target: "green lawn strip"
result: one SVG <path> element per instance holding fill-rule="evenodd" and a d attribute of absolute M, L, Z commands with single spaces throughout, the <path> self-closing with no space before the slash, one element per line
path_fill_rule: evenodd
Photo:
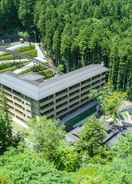
<path fill-rule="evenodd" d="M 29 46 L 23 47 L 17 49 L 18 52 L 25 52 L 31 50 L 35 50 L 35 46 L 33 45 Z"/>
<path fill-rule="evenodd" d="M 12 71 L 19 68 L 23 67 L 24 65 L 28 63 L 28 61 L 26 61 L 22 63 L 7 63 L 0 65 L 0 72 Z"/>
<path fill-rule="evenodd" d="M 3 72 L 12 71 L 13 71 L 17 68 L 13 66 L 11 67 L 10 67 L 0 70 L 1 74 Z"/>
<path fill-rule="evenodd" d="M 28 55 L 32 57 L 36 57 L 37 55 L 37 51 L 36 51 L 34 46 L 26 46 L 28 47 L 24 47 L 22 48 L 16 49 L 16 51 L 23 54 Z M 13 60 L 14 58 L 14 56 L 9 53 L 3 53 L 5 54 L 1 54 L 0 57 L 0 61 L 9 60 Z"/>
<path fill-rule="evenodd" d="M 5 70 L 3 69 L 9 68 L 15 65 L 13 64 L 15 63 L 8 63 L 6 64 L 7 63 L 0 65 L 0 70 Z"/>
<path fill-rule="evenodd" d="M 32 46 L 29 46 L 17 49 L 16 51 L 20 52 L 20 53 L 34 57 L 38 56 L 37 55 L 37 50 L 36 52 L 35 46 L 31 45 Z"/>
<path fill-rule="evenodd" d="M 37 57 L 37 51 L 34 49 L 29 50 L 24 52 L 20 52 L 23 54 L 28 55 L 32 57 Z"/>
<path fill-rule="evenodd" d="M 6 53 L 1 55 L 0 56 L 0 61 L 9 60 L 13 60 L 14 59 L 13 55 L 9 54 L 10 53 Z"/>

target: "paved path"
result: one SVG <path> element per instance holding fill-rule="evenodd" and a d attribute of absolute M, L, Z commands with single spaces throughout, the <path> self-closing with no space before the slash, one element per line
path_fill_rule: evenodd
<path fill-rule="evenodd" d="M 37 52 L 37 57 L 34 58 L 38 60 L 41 62 L 47 62 L 48 58 L 46 56 L 42 51 L 42 50 L 37 42 L 36 44 L 35 42 L 35 48 Z"/>
<path fill-rule="evenodd" d="M 17 51 L 15 50 L 18 48 L 24 47 L 28 45 L 28 43 L 23 43 L 25 44 L 19 44 L 12 46 L 8 48 L 1 47 L 0 50 L 1 54 L 3 51 L 3 53 L 7 52 L 8 54 L 8 52 L 16 56 L 23 57 L 25 59 L 29 60 L 30 63 L 26 65 L 20 69 L 15 70 L 14 73 L 19 74 L 26 71 L 27 70 L 33 67 L 34 64 L 41 63 L 45 65 L 47 67 L 53 68 L 53 67 L 49 65 L 51 64 L 46 62 L 48 62 L 48 59 L 45 54 L 43 54 L 42 50 L 37 42 L 35 45 L 35 47 L 37 51 L 37 57 L 35 57 L 33 58 L 27 55 L 25 55 L 21 53 L 20 53 Z M 55 67 L 54 70 L 56 69 Z"/>
<path fill-rule="evenodd" d="M 14 50 L 28 46 L 29 46 L 29 43 L 27 42 L 23 43 L 19 43 L 16 45 L 9 47 L 8 50 L 14 51 Z"/>
<path fill-rule="evenodd" d="M 42 51 L 38 43 L 35 43 L 35 48 L 37 52 L 37 57 L 42 58 L 46 58 L 46 57 Z"/>
<path fill-rule="evenodd" d="M 16 45 L 11 46 L 7 48 L 8 50 L 13 51 L 20 48 L 24 47 L 29 46 L 29 43 L 27 42 L 23 43 L 16 43 Z M 0 55 L 4 54 L 6 52 L 0 51 Z"/>
<path fill-rule="evenodd" d="M 31 62 L 30 63 L 21 68 L 14 71 L 13 73 L 18 74 L 22 73 L 32 68 L 33 68 L 34 64 L 35 63 Z"/>
<path fill-rule="evenodd" d="M 38 43 L 35 43 L 35 47 L 37 51 L 37 57 L 33 58 L 33 62 L 32 60 L 31 62 L 20 69 L 15 70 L 14 72 L 15 74 L 19 74 L 26 71 L 27 70 L 33 68 L 34 64 L 35 63 L 39 63 L 37 62 L 43 63 L 47 63 L 47 58 L 43 53 Z"/>

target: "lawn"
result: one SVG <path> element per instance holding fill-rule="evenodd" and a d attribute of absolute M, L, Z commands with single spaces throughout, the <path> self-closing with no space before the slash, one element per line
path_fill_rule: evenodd
<path fill-rule="evenodd" d="M 3 53 L 5 54 L 1 54 L 0 57 L 0 61 L 9 60 L 13 60 L 14 59 L 13 55 L 12 55 L 8 53 Z"/>
<path fill-rule="evenodd" d="M 35 46 L 33 45 L 29 46 L 28 46 L 21 48 L 20 48 L 15 51 L 19 51 L 17 52 L 21 53 L 25 55 L 28 55 L 32 57 L 36 57 L 37 55 L 37 51 L 35 50 Z"/>
<path fill-rule="evenodd" d="M 24 55 L 27 55 L 32 57 L 36 57 L 37 55 L 37 51 L 35 50 L 35 46 L 31 45 L 32 46 L 28 46 L 21 48 L 17 49 L 16 51 Z M 14 58 L 14 56 L 9 53 L 3 53 L 5 54 L 1 54 L 0 57 L 0 61 L 9 60 L 13 60 Z M 16 57 L 15 59 L 17 59 Z"/>
<path fill-rule="evenodd" d="M 24 63 L 14 63 L 16 64 L 12 63 L 7 63 L 0 65 L 0 72 L 12 71 L 22 67 L 23 66 L 27 63 L 29 62 L 27 61 L 22 62 Z"/>

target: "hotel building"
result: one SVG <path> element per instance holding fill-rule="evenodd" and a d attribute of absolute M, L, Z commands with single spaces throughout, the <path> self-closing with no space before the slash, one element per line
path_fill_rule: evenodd
<path fill-rule="evenodd" d="M 106 74 L 108 70 L 103 66 L 99 64 L 93 64 L 77 70 L 62 75 L 56 76 L 50 79 L 46 80 L 45 81 L 44 77 L 36 73 L 29 74 L 23 75 L 17 75 L 13 73 L 9 72 L 3 73 L 0 74 L 0 87 L 4 94 L 7 100 L 8 110 L 13 119 L 20 120 L 25 122 L 32 117 L 39 115 L 40 116 L 46 115 L 48 117 L 53 117 L 57 119 L 61 119 L 67 115 L 74 112 L 88 103 L 92 100 L 89 96 L 91 89 L 100 89 L 105 84 L 106 80 Z"/>

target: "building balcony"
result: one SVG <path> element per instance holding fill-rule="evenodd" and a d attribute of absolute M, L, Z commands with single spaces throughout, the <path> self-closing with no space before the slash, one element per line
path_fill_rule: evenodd
<path fill-rule="evenodd" d="M 54 105 L 47 107 L 43 109 L 41 107 L 40 112 L 42 114 L 53 109 L 54 109 Z"/>
<path fill-rule="evenodd" d="M 56 101 L 56 106 L 60 105 L 64 103 L 68 103 L 68 98 L 63 98 L 63 99 L 57 102 Z"/>
<path fill-rule="evenodd" d="M 86 89 L 81 89 L 81 94 L 87 92 L 88 94 L 91 88 L 84 88 Z"/>
<path fill-rule="evenodd" d="M 78 97 L 79 99 L 79 97 L 81 93 L 81 92 L 77 93 L 76 93 L 72 95 L 69 95 L 69 100 L 71 100 L 75 98 L 76 97 Z"/>
<path fill-rule="evenodd" d="M 80 85 L 73 88 L 70 89 L 69 87 L 69 93 L 76 92 L 74 91 L 79 91 L 80 90 L 80 86 Z"/>
<path fill-rule="evenodd" d="M 92 79 L 91 81 L 87 81 L 87 82 L 81 84 L 81 87 L 85 87 L 91 85 Z"/>
<path fill-rule="evenodd" d="M 48 112 L 50 113 L 46 113 L 45 116 L 49 117 L 54 116 L 54 112 Z"/>
<path fill-rule="evenodd" d="M 56 113 L 60 113 L 59 112 L 66 109 L 67 111 L 68 105 L 69 104 L 64 104 L 63 106 L 56 108 Z"/>
<path fill-rule="evenodd" d="M 58 95 L 55 95 L 56 100 L 57 100 L 62 97 L 64 97 L 68 95 L 68 92 L 65 92 Z"/>
<path fill-rule="evenodd" d="M 80 106 L 80 103 L 75 103 L 74 106 L 69 108 L 68 112 L 72 111 L 76 109 Z"/>
<path fill-rule="evenodd" d="M 84 99 L 81 101 L 81 105 L 88 103 L 90 99 L 88 98 L 89 99 Z"/>
<path fill-rule="evenodd" d="M 53 99 L 54 101 L 53 97 L 52 99 L 50 99 L 40 103 L 40 107 L 42 107 L 49 104 L 49 103 L 53 102 L 54 103 Z"/>
<path fill-rule="evenodd" d="M 89 95 L 88 93 L 83 93 L 85 94 L 81 94 L 81 99 L 83 99 L 90 96 Z"/>
<path fill-rule="evenodd" d="M 77 99 L 69 102 L 69 106 L 73 105 L 73 104 L 78 102 L 79 103 L 80 102 L 80 98 Z"/>
<path fill-rule="evenodd" d="M 61 118 L 59 117 L 63 116 L 68 113 L 68 110 L 65 111 L 60 113 L 56 115 L 57 118 Z"/>

